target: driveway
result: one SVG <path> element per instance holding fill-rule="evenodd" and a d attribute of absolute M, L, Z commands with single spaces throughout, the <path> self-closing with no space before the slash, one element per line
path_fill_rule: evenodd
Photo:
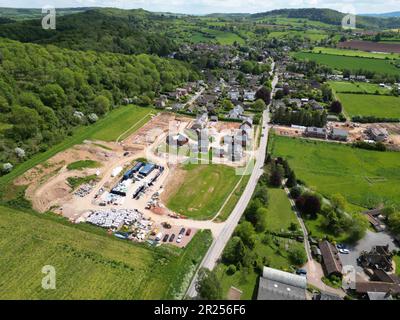
<path fill-rule="evenodd" d="M 378 245 L 389 245 L 390 250 L 399 249 L 399 247 L 394 243 L 394 239 L 388 234 L 384 232 L 377 233 L 367 230 L 366 236 L 356 244 L 352 246 L 346 247 L 350 250 L 350 254 L 345 255 L 341 254 L 341 258 L 343 266 L 350 265 L 354 267 L 357 272 L 364 276 L 363 269 L 357 265 L 357 259 L 360 255 L 362 251 L 370 251 L 374 247 Z"/>

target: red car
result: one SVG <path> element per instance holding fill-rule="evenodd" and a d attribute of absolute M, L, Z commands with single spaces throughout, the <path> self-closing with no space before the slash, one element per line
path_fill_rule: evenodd
<path fill-rule="evenodd" d="M 187 229 L 186 234 L 186 236 L 190 236 L 191 232 L 191 229 Z"/>

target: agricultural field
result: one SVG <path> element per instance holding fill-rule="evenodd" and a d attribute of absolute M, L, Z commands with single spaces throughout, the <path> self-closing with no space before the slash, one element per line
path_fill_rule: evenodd
<path fill-rule="evenodd" d="M 399 168 L 400 158 L 400 152 L 382 152 L 363 150 L 340 144 L 312 141 L 278 136 L 274 136 L 271 141 L 270 149 L 273 155 L 286 158 L 299 179 L 305 182 L 307 186 L 321 193 L 326 197 L 340 193 L 352 204 L 365 208 L 373 208 L 382 203 L 389 203 L 400 204 L 400 172 Z"/>
<path fill-rule="evenodd" d="M 337 45 L 341 48 L 352 49 L 367 51 L 379 52 L 396 53 L 400 53 L 400 45 L 393 43 L 386 43 L 371 41 L 366 41 L 350 40 L 352 41 L 341 42 Z"/>
<path fill-rule="evenodd" d="M 342 103 L 343 106 L 346 113 L 351 117 L 360 115 L 361 116 L 372 116 L 380 118 L 400 119 L 400 98 L 392 96 L 372 95 L 352 94 L 338 93 L 337 96 Z"/>
<path fill-rule="evenodd" d="M 1 276 L 7 274 L 7 278 L 0 276 L 0 299 L 173 299 L 182 297 L 198 264 L 202 258 L 211 242 L 211 234 L 205 231 L 197 233 L 186 249 L 168 247 L 152 248 L 142 245 L 130 243 L 106 235 L 103 231 L 88 225 L 72 225 L 58 217 L 47 214 L 37 214 L 0 207 L 0 249 L 2 253 L 0 261 Z M 44 265 L 54 266 L 56 273 L 56 290 L 43 290 L 40 283 L 45 275 L 41 272 Z"/>
<path fill-rule="evenodd" d="M 242 176 L 236 174 L 235 168 L 222 165 L 203 165 L 187 164 L 182 167 L 183 171 L 183 175 L 182 180 L 178 187 L 168 196 L 167 203 L 168 208 L 178 213 L 192 218 L 204 220 L 212 218 L 220 209 L 222 205 Z"/>
<path fill-rule="evenodd" d="M 273 31 L 268 34 L 267 38 L 270 39 L 274 38 L 281 39 L 288 37 L 293 37 L 293 36 L 305 38 L 309 38 L 312 42 L 313 41 L 317 42 L 325 39 L 329 36 L 328 35 L 318 30 L 314 30 L 298 31 L 289 30 L 287 31 Z"/>
<path fill-rule="evenodd" d="M 362 70 L 373 72 L 380 74 L 398 75 L 400 71 L 390 60 L 376 59 L 355 57 L 334 55 L 330 54 L 324 54 L 305 52 L 298 52 L 294 54 L 295 58 L 302 60 L 309 60 L 314 61 L 320 64 L 325 65 L 332 68 L 342 70 L 349 70 L 355 72 Z"/>
<path fill-rule="evenodd" d="M 374 52 L 369 52 L 357 50 L 344 49 L 332 48 L 320 47 L 316 47 L 311 51 L 314 53 L 318 53 L 336 55 L 346 56 L 359 57 L 369 58 L 382 59 L 400 59 L 400 54 L 396 53 L 387 53 L 389 54 Z"/>
<path fill-rule="evenodd" d="M 376 84 L 363 82 L 336 81 L 329 81 L 328 83 L 331 87 L 336 93 L 357 93 L 376 94 L 376 93 L 384 95 L 386 94 L 390 94 L 390 90 L 387 88 L 383 88 Z"/>

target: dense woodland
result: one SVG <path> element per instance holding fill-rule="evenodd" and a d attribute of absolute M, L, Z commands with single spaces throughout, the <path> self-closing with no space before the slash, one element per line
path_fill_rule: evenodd
<path fill-rule="evenodd" d="M 153 99 L 158 92 L 171 90 L 182 83 L 199 78 L 199 74 L 184 63 L 151 55 L 129 55 L 75 51 L 60 48 L 53 46 L 42 46 L 31 44 L 23 44 L 12 40 L 0 39 L 0 163 L 10 162 L 14 163 L 22 160 L 15 151 L 16 146 L 25 150 L 25 158 L 60 141 L 67 135 L 71 133 L 74 127 L 95 121 L 94 113 L 98 118 L 105 115 L 109 110 L 120 105 L 124 97 L 144 96 Z"/>

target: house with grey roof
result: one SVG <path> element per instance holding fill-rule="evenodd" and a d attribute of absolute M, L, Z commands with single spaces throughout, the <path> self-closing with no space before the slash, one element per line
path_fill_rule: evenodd
<path fill-rule="evenodd" d="M 343 141 L 347 141 L 348 139 L 349 132 L 345 130 L 336 128 L 333 128 L 331 132 L 330 137 L 332 140 Z"/>

